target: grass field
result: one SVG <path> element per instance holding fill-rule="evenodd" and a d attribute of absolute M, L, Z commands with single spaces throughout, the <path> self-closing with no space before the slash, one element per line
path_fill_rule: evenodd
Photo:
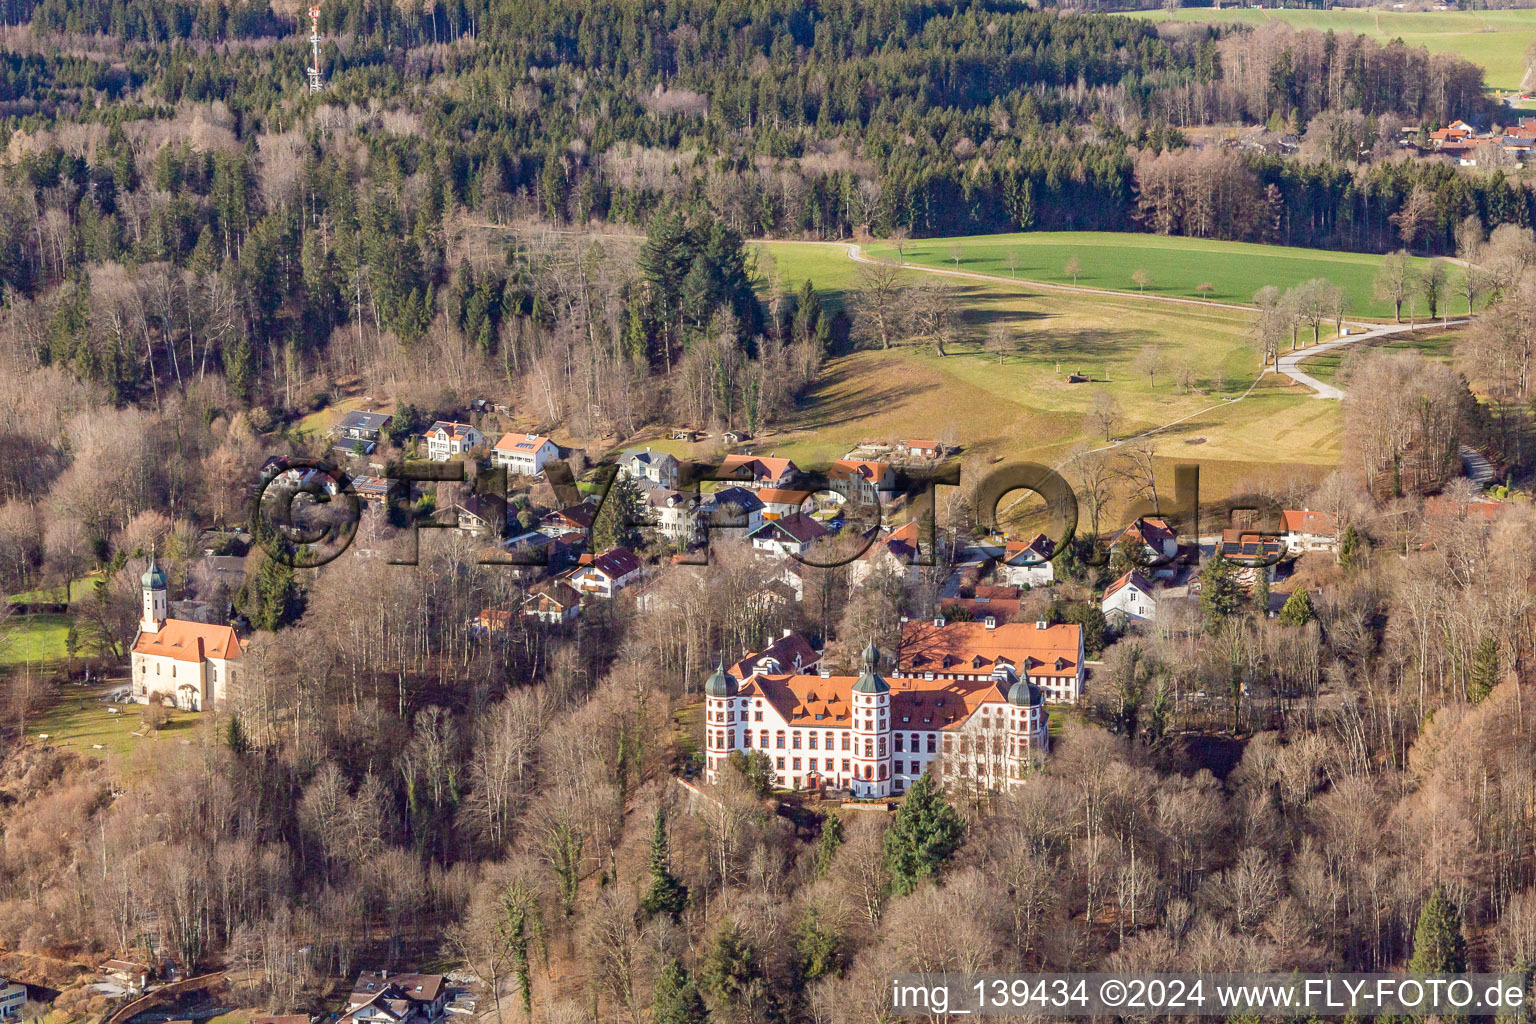
<path fill-rule="evenodd" d="M 1135 12 L 1132 16 L 1159 21 L 1175 18 L 1181 21 L 1257 24 L 1275 19 L 1302 28 L 1355 32 L 1383 40 L 1401 39 L 1409 45 L 1425 47 L 1431 51 L 1457 54 L 1485 68 L 1485 82 L 1491 89 L 1518 90 L 1526 69 L 1523 53 L 1536 38 L 1536 10 L 1498 10 L 1411 12 L 1376 9 L 1333 9 L 1329 10 L 1291 9 L 1265 10 L 1242 8 L 1219 10 L 1208 8 L 1184 8 L 1172 14 L 1162 11 Z"/>
<path fill-rule="evenodd" d="M 1129 233 L 1064 232 L 1032 232 L 1015 234 L 915 240 L 908 244 L 903 257 L 909 262 L 1057 284 L 1074 284 L 1073 276 L 1064 269 L 1070 260 L 1077 259 L 1082 267 L 1075 283 L 1084 287 L 1131 292 L 1140 291 L 1132 276 L 1139 268 L 1151 275 L 1145 294 L 1249 304 L 1255 292 L 1267 284 L 1285 289 L 1312 278 L 1324 278 L 1347 291 L 1347 316 L 1383 318 L 1393 315 L 1390 303 L 1374 298 L 1374 280 L 1382 257 L 1374 255 Z M 879 243 L 867 247 L 871 255 L 896 259 L 894 248 Z M 1197 291 L 1202 282 L 1214 286 L 1207 294 Z M 1453 282 L 1459 279 L 1459 269 L 1450 265 Z M 1017 260 L 1017 271 L 1009 267 L 1010 256 Z"/>
<path fill-rule="evenodd" d="M 1326 383 L 1335 383 L 1345 362 L 1367 348 L 1401 352 L 1415 351 L 1432 360 L 1449 363 L 1453 359 L 1455 345 L 1462 335 L 1462 331 L 1454 328 L 1448 331 L 1429 327 L 1426 331 L 1385 337 L 1381 341 L 1329 351 L 1301 361 L 1300 369 Z"/>
<path fill-rule="evenodd" d="M 20 617 L 16 622 L 7 624 L 8 635 L 5 642 L 0 645 L 0 668 L 34 665 L 48 665 L 65 657 L 67 639 L 71 618 L 66 614 L 38 614 Z"/>
<path fill-rule="evenodd" d="M 99 698 L 113 687 L 79 687 L 70 685 L 58 688 L 49 707 L 27 727 L 28 735 L 36 737 L 46 734 L 48 743 L 73 748 L 90 755 L 126 754 L 146 744 L 174 742 L 189 735 L 200 717 L 196 713 L 171 710 L 169 719 L 156 736 L 134 736 L 141 729 L 140 706 L 136 704 L 105 704 Z M 108 706 L 119 708 L 119 713 L 113 714 L 107 710 Z"/>
<path fill-rule="evenodd" d="M 1263 378 L 1247 399 L 1232 402 L 1252 385 L 1260 367 L 1247 339 L 1253 314 L 1241 310 L 1151 302 L 1134 295 L 1097 295 L 955 279 L 964 311 L 961 340 L 942 358 L 929 346 L 910 343 L 886 351 L 862 350 L 830 360 L 812 393 L 776 432 L 759 437 L 750 450 L 812 462 L 838 457 L 860 441 L 925 436 L 949 437 L 966 449 L 993 458 L 1026 458 L 1054 464 L 1078 441 L 1105 442 L 1088 434 L 1083 417 L 1098 390 L 1109 391 L 1124 411 L 1115 436 L 1126 436 L 1193 414 L 1191 420 L 1157 436 L 1156 449 L 1163 459 L 1202 465 L 1202 495 L 1216 498 L 1260 476 L 1320 475 L 1339 458 L 1338 404 L 1315 401 L 1308 390 L 1271 375 Z M 855 285 L 855 266 L 840 247 L 787 243 L 763 246 L 762 268 L 792 287 L 808 278 L 833 302 Z M 1162 348 L 1170 368 L 1183 361 L 1196 370 L 1196 391 L 1183 395 L 1167 372 L 1153 380 L 1131 368 L 1138 352 L 1148 344 Z M 1021 347 L 1001 360 L 981 348 L 990 324 L 1009 324 Z M 1066 384 L 1066 374 L 1076 369 L 1091 375 L 1093 384 Z M 681 454 L 702 454 L 681 444 L 669 447 Z M 909 270 L 909 284 L 928 276 Z M 975 240 L 979 249 L 998 242 L 994 239 Z"/>
<path fill-rule="evenodd" d="M 92 596 L 94 586 L 100 577 L 100 573 L 91 573 L 84 577 L 69 582 L 67 598 L 63 584 L 47 588 L 40 588 L 9 596 L 8 601 L 13 604 L 26 604 L 43 603 L 47 604 L 70 603 L 86 600 Z"/>

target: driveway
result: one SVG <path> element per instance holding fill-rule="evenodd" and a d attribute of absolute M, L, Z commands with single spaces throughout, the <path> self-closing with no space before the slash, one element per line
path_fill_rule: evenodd
<path fill-rule="evenodd" d="M 1277 365 L 1278 372 L 1314 390 L 1314 398 L 1340 400 L 1346 392 L 1335 386 L 1321 381 L 1300 369 L 1300 361 L 1340 347 L 1435 325 L 1432 321 L 1426 324 L 1393 324 L 1339 338 L 1310 347 L 1297 350 L 1280 356 Z M 1465 320 L 1449 321 L 1447 326 L 1465 323 Z"/>

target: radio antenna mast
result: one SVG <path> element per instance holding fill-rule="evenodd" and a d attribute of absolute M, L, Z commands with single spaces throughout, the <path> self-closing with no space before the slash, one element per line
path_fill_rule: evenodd
<path fill-rule="evenodd" d="M 311 22 L 311 29 L 310 40 L 312 48 L 312 64 L 307 68 L 308 76 L 308 84 L 310 92 L 320 92 L 322 87 L 319 44 L 320 40 L 318 25 L 321 7 L 317 4 L 310 7 L 308 11 Z"/>

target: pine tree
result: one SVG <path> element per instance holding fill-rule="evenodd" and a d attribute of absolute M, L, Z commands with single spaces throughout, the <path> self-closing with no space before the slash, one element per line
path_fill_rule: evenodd
<path fill-rule="evenodd" d="M 245 754 L 249 748 L 249 744 L 237 715 L 230 715 L 225 732 L 226 744 L 232 753 L 237 757 Z"/>
<path fill-rule="evenodd" d="M 825 876 L 837 851 L 843 843 L 845 831 L 842 819 L 837 813 L 828 811 L 823 820 L 820 837 L 814 855 L 814 864 L 816 877 L 821 878 Z"/>
<path fill-rule="evenodd" d="M 1279 621 L 1281 625 L 1297 627 L 1303 626 L 1314 618 L 1315 612 L 1310 595 L 1305 587 L 1298 587 L 1288 598 L 1279 615 Z"/>
<path fill-rule="evenodd" d="M 666 914 L 675 920 L 679 917 L 687 902 L 687 889 L 669 869 L 669 848 L 664 810 L 658 806 L 654 822 L 650 856 L 651 883 L 641 899 L 641 907 L 650 916 Z"/>
<path fill-rule="evenodd" d="M 700 973 L 704 988 L 716 1003 L 729 1008 L 750 1009 L 756 1002 L 764 983 L 758 950 L 743 934 L 733 919 L 728 919 L 717 931 L 704 956 Z"/>
<path fill-rule="evenodd" d="M 921 879 L 937 874 L 947 860 L 962 843 L 965 823 L 939 790 L 932 774 L 925 773 L 911 788 L 884 839 L 885 860 L 892 877 L 892 889 L 898 896 L 911 892 Z"/>
<path fill-rule="evenodd" d="M 681 963 L 674 959 L 664 967 L 653 989 L 652 1010 L 652 1024 L 707 1024 L 708 1015 L 696 984 Z"/>
<path fill-rule="evenodd" d="M 601 553 L 618 546 L 633 546 L 638 538 L 637 526 L 647 522 L 646 507 L 638 486 L 630 477 L 615 470 L 615 477 L 593 522 L 591 534 L 593 552 Z"/>
<path fill-rule="evenodd" d="M 1208 625 L 1213 625 L 1234 613 L 1241 602 L 1241 591 L 1234 566 L 1218 551 L 1202 570 L 1200 605 Z"/>
<path fill-rule="evenodd" d="M 1270 586 L 1267 567 L 1260 566 L 1255 568 L 1254 606 L 1260 617 L 1268 617 L 1269 597 Z"/>
<path fill-rule="evenodd" d="M 1421 910 L 1415 933 L 1413 954 L 1407 966 L 1411 974 L 1457 973 L 1466 971 L 1466 951 L 1459 910 L 1446 896 L 1442 888 L 1437 885 Z"/>
<path fill-rule="evenodd" d="M 1346 569 L 1353 568 L 1358 562 L 1361 556 L 1361 539 L 1354 526 L 1350 525 L 1346 528 L 1341 540 L 1339 555 L 1339 565 Z"/>
<path fill-rule="evenodd" d="M 1480 703 L 1498 683 L 1499 669 L 1499 651 L 1497 639 L 1491 634 L 1484 637 L 1475 648 L 1470 677 L 1467 686 L 1467 698 L 1472 703 Z"/>

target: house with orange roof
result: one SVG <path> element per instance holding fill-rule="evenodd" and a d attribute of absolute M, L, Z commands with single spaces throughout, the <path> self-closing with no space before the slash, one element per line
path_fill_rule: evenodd
<path fill-rule="evenodd" d="M 849 499 L 872 503 L 879 502 L 881 492 L 894 491 L 896 478 L 894 470 L 889 463 L 873 460 L 851 459 L 840 459 L 833 462 L 826 475 L 833 488 Z"/>
<path fill-rule="evenodd" d="M 1328 513 L 1304 508 L 1300 510 L 1288 509 L 1282 511 L 1283 534 L 1282 538 L 1289 552 L 1298 555 L 1306 552 L 1323 550 L 1336 551 L 1339 543 L 1339 531 L 1333 516 Z"/>
<path fill-rule="evenodd" d="M 997 577 L 1004 583 L 1014 586 L 1045 586 L 1054 582 L 1054 565 L 1052 558 L 1055 551 L 1055 542 L 1042 533 L 1027 541 L 1008 541 L 998 564 Z"/>
<path fill-rule="evenodd" d="M 767 488 L 788 489 L 800 474 L 800 468 L 789 459 L 741 454 L 732 454 L 726 456 L 717 471 L 716 477 L 753 490 Z"/>
<path fill-rule="evenodd" d="M 511 474 L 535 477 L 541 474 L 548 463 L 559 457 L 559 449 L 550 438 L 538 434 L 509 432 L 503 435 L 491 449 L 491 461 L 494 466 L 503 467 Z"/>
<path fill-rule="evenodd" d="M 896 677 L 979 682 L 991 679 L 1007 682 L 1024 681 L 1039 687 L 1049 702 L 1076 703 L 1082 696 L 1085 679 L 1085 657 L 1081 627 L 1075 624 L 1005 623 L 988 616 L 979 621 L 951 622 L 941 616 L 930 620 L 904 620 L 895 673 Z"/>
<path fill-rule="evenodd" d="M 917 579 L 917 565 L 921 550 L 921 524 L 915 520 L 911 520 L 869 545 L 848 567 L 850 584 L 854 586 L 860 585 L 872 574 L 879 571 L 904 577 L 910 582 Z"/>
<path fill-rule="evenodd" d="M 948 784 L 972 785 L 994 791 L 1019 787 L 1049 749 L 1048 720 L 1042 689 L 1026 680 L 895 677 L 888 681 L 881 675 L 879 651 L 871 644 L 863 652 L 863 671 L 858 675 L 754 672 L 743 679 L 719 666 L 706 682 L 705 776 L 713 782 L 733 753 L 762 752 L 774 769 L 776 786 L 789 789 L 840 789 L 865 799 L 902 794 L 925 773 L 934 772 Z"/>
<path fill-rule="evenodd" d="M 436 421 L 423 435 L 427 451 L 427 458 L 432 461 L 445 462 L 457 455 L 463 454 L 484 443 L 484 435 L 471 424 L 446 421 Z"/>
<path fill-rule="evenodd" d="M 131 651 L 132 692 L 137 702 L 146 704 L 155 699 L 172 702 L 180 709 L 194 711 L 211 710 L 228 694 L 230 685 L 237 680 L 246 646 L 231 626 L 171 618 L 167 614 L 167 578 L 152 554 L 147 571 L 141 577 L 142 615 Z"/>

